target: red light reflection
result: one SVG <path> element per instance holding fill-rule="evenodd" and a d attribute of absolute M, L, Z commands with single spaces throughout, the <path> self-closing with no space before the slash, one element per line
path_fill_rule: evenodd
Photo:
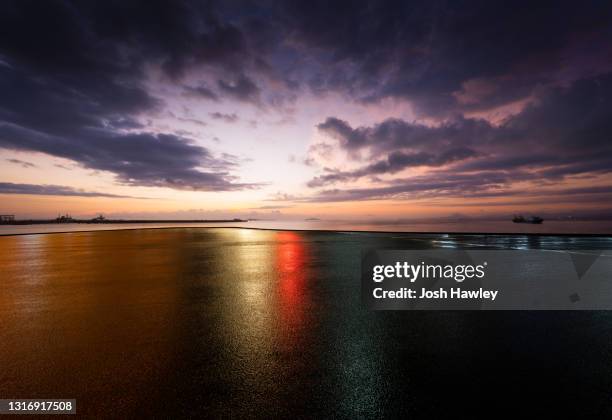
<path fill-rule="evenodd" d="M 300 234 L 293 232 L 278 232 L 276 237 L 277 245 L 277 261 L 279 305 L 280 317 L 282 321 L 282 338 L 290 343 L 294 344 L 305 325 L 306 315 L 306 307 L 308 306 L 306 265 L 307 261 L 307 247 Z"/>

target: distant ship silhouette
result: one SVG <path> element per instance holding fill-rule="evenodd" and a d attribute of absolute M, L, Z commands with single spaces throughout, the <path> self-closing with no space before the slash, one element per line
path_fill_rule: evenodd
<path fill-rule="evenodd" d="M 521 215 L 515 215 L 512 220 L 515 223 L 524 223 L 535 224 L 539 224 L 543 223 L 543 219 L 542 218 L 537 216 L 533 216 L 528 218 L 526 218 Z"/>

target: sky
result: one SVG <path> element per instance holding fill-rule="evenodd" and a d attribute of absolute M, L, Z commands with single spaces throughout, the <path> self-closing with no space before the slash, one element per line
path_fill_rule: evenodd
<path fill-rule="evenodd" d="M 266 219 L 387 220 L 459 217 L 502 217 L 515 213 L 582 217 L 612 214 L 612 3 L 605 1 L 555 2 L 447 1 L 308 1 L 141 1 L 3 1 L 0 5 L 0 212 L 21 218 L 54 217 L 63 212 L 81 217 L 162 218 L 192 219 L 245 217 Z"/>

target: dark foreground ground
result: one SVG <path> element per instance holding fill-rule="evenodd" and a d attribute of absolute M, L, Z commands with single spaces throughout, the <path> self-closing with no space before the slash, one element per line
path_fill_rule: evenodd
<path fill-rule="evenodd" d="M 349 418 L 385 416 L 447 417 L 554 414 L 608 418 L 612 412 L 612 312 L 371 312 L 361 305 L 359 276 L 361 249 L 463 247 L 578 249 L 583 248 L 612 249 L 611 237 L 481 236 L 302 232 L 191 228 L 13 236 L 0 237 L 0 398 L 77 398 L 77 413 L 94 417 L 217 417 L 221 416 L 288 417 L 335 416 Z"/>

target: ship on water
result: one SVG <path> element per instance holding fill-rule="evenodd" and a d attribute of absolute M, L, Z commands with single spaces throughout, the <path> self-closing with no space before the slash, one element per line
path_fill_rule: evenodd
<path fill-rule="evenodd" d="M 533 216 L 526 218 L 524 216 L 520 215 L 515 215 L 512 220 L 515 223 L 523 223 L 536 224 L 540 224 L 544 223 L 542 218 L 537 216 Z"/>

